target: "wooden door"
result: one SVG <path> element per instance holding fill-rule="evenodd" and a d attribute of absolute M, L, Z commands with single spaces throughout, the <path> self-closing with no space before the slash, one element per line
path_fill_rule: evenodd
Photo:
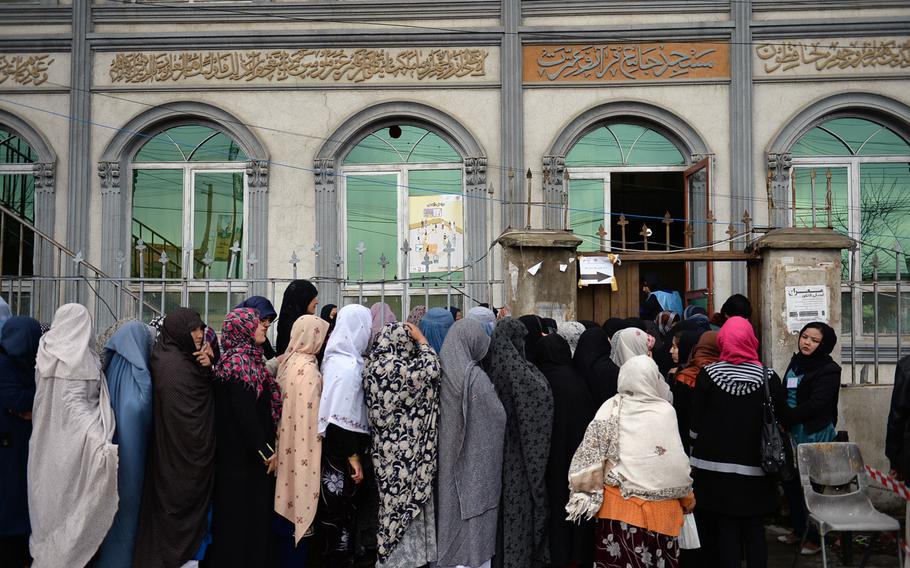
<path fill-rule="evenodd" d="M 640 263 L 636 261 L 625 262 L 614 268 L 614 276 L 617 280 L 618 291 L 613 292 L 610 285 L 593 285 L 579 288 L 577 298 L 578 319 L 586 319 L 601 324 L 608 318 L 613 317 L 625 318 L 638 316 L 639 312 L 640 295 L 639 274 Z"/>

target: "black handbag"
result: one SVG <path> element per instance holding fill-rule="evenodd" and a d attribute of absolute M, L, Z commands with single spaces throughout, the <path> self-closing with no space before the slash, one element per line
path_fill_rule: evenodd
<path fill-rule="evenodd" d="M 763 389 L 764 393 L 763 408 L 763 417 L 761 443 L 761 467 L 764 472 L 770 475 L 775 476 L 784 481 L 791 479 L 793 475 L 792 461 L 788 457 L 789 449 L 775 416 L 773 402 L 770 395 L 769 380 L 770 371 L 767 367 L 763 367 Z"/>

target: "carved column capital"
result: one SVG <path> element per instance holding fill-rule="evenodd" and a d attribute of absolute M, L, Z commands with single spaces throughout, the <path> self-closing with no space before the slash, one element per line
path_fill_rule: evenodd
<path fill-rule="evenodd" d="M 98 164 L 97 170 L 98 174 L 101 179 L 101 184 L 102 194 L 119 194 L 121 189 L 120 184 L 120 163 L 115 161 L 103 161 Z"/>
<path fill-rule="evenodd" d="M 483 156 L 481 157 L 473 157 L 465 158 L 464 162 L 465 180 L 466 187 L 468 192 L 476 190 L 485 191 L 487 182 L 486 178 L 487 172 L 487 158 Z"/>
<path fill-rule="evenodd" d="M 48 193 L 53 193 L 55 189 L 55 181 L 56 167 L 54 163 L 46 162 L 33 163 L 33 171 L 35 191 L 39 193 L 45 192 Z"/>
<path fill-rule="evenodd" d="M 542 183 L 544 199 L 547 205 L 544 211 L 544 226 L 548 229 L 554 229 L 562 226 L 563 206 L 567 201 L 564 194 L 567 189 L 564 184 L 565 168 L 565 156 L 558 156 L 548 155 L 543 157 L 542 162 L 543 179 Z"/>
<path fill-rule="evenodd" d="M 314 161 L 315 188 L 317 193 L 322 192 L 334 192 L 336 183 L 335 174 L 335 163 L 334 159 L 318 159 Z"/>
<path fill-rule="evenodd" d="M 265 160 L 248 160 L 246 164 L 247 186 L 252 191 L 267 191 L 269 179 L 269 161 Z"/>

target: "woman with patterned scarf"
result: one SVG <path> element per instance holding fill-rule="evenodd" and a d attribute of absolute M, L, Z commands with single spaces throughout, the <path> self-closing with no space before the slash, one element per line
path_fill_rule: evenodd
<path fill-rule="evenodd" d="M 260 322 L 257 312 L 251 308 L 238 308 L 227 314 L 222 329 L 223 352 L 215 371 L 216 480 L 213 501 L 213 545 L 207 557 L 212 566 L 226 567 L 270 566 L 275 549 L 271 529 L 275 483 L 273 475 L 278 460 L 274 454 L 275 426 L 280 416 L 281 404 L 280 393 L 273 378 L 266 369 L 261 346 L 265 341 L 266 329 Z"/>
<path fill-rule="evenodd" d="M 380 329 L 364 372 L 364 388 L 373 441 L 372 458 L 379 495 L 378 566 L 385 568 L 418 568 L 436 560 L 436 528 L 432 494 L 437 462 L 437 424 L 439 413 L 439 381 L 441 372 L 439 358 L 415 324 L 391 323 Z"/>

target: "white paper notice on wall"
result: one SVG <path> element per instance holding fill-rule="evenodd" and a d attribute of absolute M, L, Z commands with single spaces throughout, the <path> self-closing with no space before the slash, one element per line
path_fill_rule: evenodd
<path fill-rule="evenodd" d="M 614 266 L 610 258 L 606 256 L 583 256 L 579 257 L 580 279 L 582 285 L 611 284 L 614 274 Z"/>
<path fill-rule="evenodd" d="M 564 263 L 560 263 L 559 266 L 560 273 L 561 272 L 566 272 L 567 268 L 568 268 L 568 264 Z"/>
<path fill-rule="evenodd" d="M 539 262 L 527 269 L 527 272 L 533 276 L 537 274 L 537 273 L 540 269 L 542 265 L 542 261 L 540 262 Z"/>
<path fill-rule="evenodd" d="M 806 323 L 817 321 L 829 323 L 830 312 L 829 293 L 828 287 L 824 285 L 816 285 L 812 286 L 786 286 L 786 315 L 788 331 L 792 333 L 798 333 Z"/>

